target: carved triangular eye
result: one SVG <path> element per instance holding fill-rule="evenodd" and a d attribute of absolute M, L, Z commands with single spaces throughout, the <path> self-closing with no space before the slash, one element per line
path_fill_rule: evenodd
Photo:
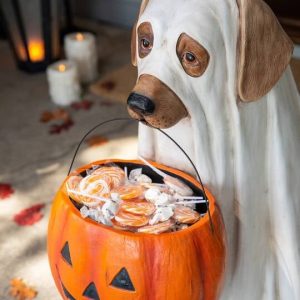
<path fill-rule="evenodd" d="M 72 266 L 72 262 L 70 254 L 69 245 L 67 241 L 61 251 L 61 254 L 64 259 L 68 264 Z"/>
<path fill-rule="evenodd" d="M 83 294 L 83 296 L 88 297 L 90 299 L 96 300 L 100 300 L 95 284 L 93 282 L 88 285 L 88 286 L 85 290 Z"/>
<path fill-rule="evenodd" d="M 127 290 L 131 291 L 135 291 L 135 289 L 134 287 L 127 271 L 125 268 L 122 268 L 116 276 L 115 276 L 110 285 L 111 285 L 118 288 Z"/>
<path fill-rule="evenodd" d="M 62 287 L 65 295 L 68 300 L 76 300 L 69 292 L 62 283 Z"/>

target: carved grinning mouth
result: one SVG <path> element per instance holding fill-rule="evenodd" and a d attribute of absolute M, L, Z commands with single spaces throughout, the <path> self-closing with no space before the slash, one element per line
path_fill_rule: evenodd
<path fill-rule="evenodd" d="M 64 293 L 67 298 L 68 299 L 72 300 L 76 300 L 70 293 L 66 288 L 62 282 L 59 270 L 58 271 L 58 267 L 59 266 L 55 265 L 57 274 L 62 288 Z"/>
<path fill-rule="evenodd" d="M 83 293 L 82 296 L 89 298 L 87 299 L 96 300 L 100 300 L 100 298 L 96 287 L 94 283 L 95 282 L 91 282 L 86 288 Z M 76 300 L 76 298 L 72 296 L 72 295 L 63 283 L 57 266 L 56 264 L 56 269 L 61 286 L 65 296 L 68 300 Z"/>

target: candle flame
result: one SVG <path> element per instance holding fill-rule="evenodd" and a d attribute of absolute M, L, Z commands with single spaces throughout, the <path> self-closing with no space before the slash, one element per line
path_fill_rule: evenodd
<path fill-rule="evenodd" d="M 59 72 L 64 72 L 66 69 L 66 65 L 62 64 L 59 64 L 58 67 Z"/>
<path fill-rule="evenodd" d="M 29 41 L 28 46 L 29 53 L 30 59 L 33 62 L 42 61 L 44 58 L 45 53 L 44 52 L 44 47 L 42 41 Z"/>
<path fill-rule="evenodd" d="M 76 36 L 76 40 L 80 41 L 84 40 L 84 35 L 81 33 L 77 33 Z"/>

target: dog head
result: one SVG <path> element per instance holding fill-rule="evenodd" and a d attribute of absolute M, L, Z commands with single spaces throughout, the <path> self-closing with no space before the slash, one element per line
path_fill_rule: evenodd
<path fill-rule="evenodd" d="M 168 128 L 174 126 L 182 119 L 191 116 L 195 101 L 200 102 L 202 107 L 209 103 L 213 110 L 217 105 L 222 110 L 224 106 L 223 99 L 228 90 L 225 86 L 228 82 L 228 72 L 234 72 L 235 81 L 230 83 L 235 94 L 236 104 L 240 101 L 247 102 L 258 100 L 268 93 L 278 81 L 289 63 L 293 49 L 293 44 L 284 32 L 270 8 L 261 0 L 237 0 L 215 1 L 191 0 L 187 1 L 167 0 L 143 0 L 138 20 L 133 29 L 132 40 L 132 63 L 138 66 L 139 75 L 136 85 L 128 99 L 128 111 L 131 116 L 155 127 Z M 220 20 L 216 10 L 228 11 L 227 18 Z M 210 98 L 212 88 L 217 90 L 218 97 Z M 232 32 L 236 32 L 235 36 L 225 31 L 229 26 L 233 27 Z M 234 53 L 235 58 L 230 60 L 229 52 Z M 237 21 L 232 22 L 231 18 L 233 13 Z M 234 29 L 237 25 L 238 30 Z"/>

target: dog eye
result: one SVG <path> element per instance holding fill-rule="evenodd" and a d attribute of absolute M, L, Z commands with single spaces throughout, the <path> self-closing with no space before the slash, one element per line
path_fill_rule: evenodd
<path fill-rule="evenodd" d="M 184 52 L 183 59 L 186 63 L 190 63 L 194 64 L 198 62 L 196 61 L 198 61 L 196 57 L 193 53 L 189 52 L 186 52 L 185 54 Z"/>
<path fill-rule="evenodd" d="M 153 43 L 151 39 L 151 37 L 144 37 L 146 36 L 139 38 L 139 56 L 142 58 L 146 57 L 151 51 L 152 49 Z"/>
<path fill-rule="evenodd" d="M 200 77 L 204 73 L 208 66 L 210 58 L 208 51 L 197 41 L 192 38 L 185 33 L 182 33 L 179 37 L 176 46 L 176 53 L 179 60 L 184 70 L 189 76 L 196 77 Z"/>
<path fill-rule="evenodd" d="M 151 47 L 151 42 L 145 38 L 142 38 L 141 40 L 141 44 L 143 48 L 148 49 Z"/>
<path fill-rule="evenodd" d="M 138 38 L 138 49 L 139 57 L 142 58 L 146 57 L 151 51 L 153 47 L 154 39 L 152 28 L 151 24 L 148 22 L 144 22 L 139 26 L 137 30 Z"/>

